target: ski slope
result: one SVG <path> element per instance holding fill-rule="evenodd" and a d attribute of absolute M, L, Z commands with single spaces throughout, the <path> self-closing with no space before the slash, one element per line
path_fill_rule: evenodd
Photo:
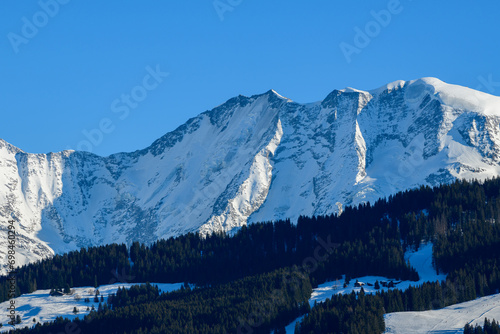
<path fill-rule="evenodd" d="M 500 294 L 495 294 L 464 303 L 457 304 L 438 310 L 434 310 L 418 312 L 401 312 L 385 314 L 386 333 L 397 334 L 415 334 L 434 333 L 438 334 L 453 333 L 463 333 L 463 327 L 468 323 L 474 325 L 478 324 L 482 326 L 485 318 L 499 320 L 500 318 Z"/>

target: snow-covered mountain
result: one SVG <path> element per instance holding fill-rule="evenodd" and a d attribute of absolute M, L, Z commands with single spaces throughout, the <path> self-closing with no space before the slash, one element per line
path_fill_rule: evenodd
<path fill-rule="evenodd" d="M 215 108 L 189 120 L 173 132 L 168 133 L 143 150 L 104 157 L 85 152 L 66 151 L 46 154 L 29 154 L 0 139 L 0 212 L 1 220 L 0 243 L 5 245 L 7 220 L 14 216 L 17 221 L 18 264 L 86 246 L 137 240 L 146 243 L 192 231 L 229 231 L 251 222 L 290 218 L 295 221 L 299 215 L 314 215 L 338 212 L 344 206 L 373 200 L 421 184 L 435 185 L 459 178 L 483 178 L 500 175 L 500 98 L 431 78 L 424 78 L 413 81 L 398 81 L 371 91 L 362 91 L 350 88 L 332 91 L 323 101 L 306 104 L 296 103 L 272 91 L 250 97 L 240 95 Z M 5 258 L 6 249 L 1 248 L 0 257 Z"/>

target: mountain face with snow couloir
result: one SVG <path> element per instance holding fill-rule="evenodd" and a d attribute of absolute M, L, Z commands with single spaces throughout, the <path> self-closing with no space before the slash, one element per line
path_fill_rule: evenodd
<path fill-rule="evenodd" d="M 290 218 L 294 223 L 300 214 L 309 216 L 339 212 L 343 206 L 369 202 L 412 187 L 451 182 L 457 178 L 482 179 L 500 175 L 500 98 L 431 78 L 410 81 L 398 81 L 369 92 L 352 89 L 335 90 L 319 103 L 298 104 L 272 91 L 250 97 L 238 96 L 215 108 L 189 120 L 174 131 L 166 134 L 146 149 L 103 157 L 91 153 L 70 151 L 45 154 L 29 154 L 0 139 L 1 222 L 0 243 L 7 244 L 7 219 L 17 219 L 17 263 L 21 264 L 79 248 L 116 242 L 130 243 L 135 240 L 149 244 L 158 239 L 198 231 L 205 233 L 234 230 L 248 223 Z M 0 258 L 5 259 L 7 249 L 0 249 Z"/>

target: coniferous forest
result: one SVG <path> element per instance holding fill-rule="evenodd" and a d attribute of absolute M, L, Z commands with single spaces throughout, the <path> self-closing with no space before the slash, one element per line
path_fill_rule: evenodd
<path fill-rule="evenodd" d="M 483 326 L 479 326 L 479 325 L 474 326 L 467 324 L 465 325 L 464 330 L 464 334 L 500 334 L 500 326 L 496 320 L 491 321 L 487 318 L 485 318 Z"/>
<path fill-rule="evenodd" d="M 499 292 L 500 286 L 500 178 L 483 182 L 459 181 L 433 188 L 427 187 L 402 192 L 376 202 L 346 208 L 340 216 L 300 217 L 296 224 L 286 221 L 253 224 L 242 228 L 232 236 L 220 234 L 203 237 L 193 234 L 158 241 L 151 245 L 111 245 L 82 249 L 21 267 L 17 276 L 18 294 L 31 292 L 37 289 L 63 288 L 67 286 L 96 286 L 117 282 L 156 282 L 169 283 L 182 282 L 194 284 L 197 288 L 186 287 L 180 291 L 160 294 L 154 286 L 146 285 L 118 292 L 83 320 L 71 321 L 59 318 L 54 322 L 15 332 L 56 333 L 68 328 L 80 328 L 82 332 L 131 333 L 257 333 L 284 332 L 284 326 L 300 315 L 307 314 L 296 328 L 296 333 L 380 333 L 384 331 L 383 313 L 435 309 Z M 444 282 L 431 282 L 403 291 L 395 289 L 370 295 L 364 293 L 340 295 L 310 308 L 308 302 L 312 288 L 327 281 L 338 279 L 343 275 L 350 277 L 375 275 L 404 280 L 418 280 L 418 273 L 404 261 L 404 250 L 418 248 L 422 241 L 432 241 L 434 264 L 438 271 L 449 274 Z M 7 280 L 1 277 L 0 301 L 7 300 Z"/>

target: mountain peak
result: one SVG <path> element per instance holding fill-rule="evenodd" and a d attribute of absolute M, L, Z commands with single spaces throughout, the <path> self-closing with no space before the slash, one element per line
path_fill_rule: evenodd
<path fill-rule="evenodd" d="M 276 90 L 272 89 L 270 89 L 264 93 L 251 96 L 253 97 L 251 98 L 257 98 L 263 96 L 267 96 L 271 99 L 276 99 L 283 100 L 288 102 L 292 102 L 292 100 L 279 94 Z"/>
<path fill-rule="evenodd" d="M 466 87 L 458 85 L 446 83 L 436 78 L 428 77 L 419 79 L 408 82 L 408 89 L 414 94 L 419 94 L 421 95 L 425 93 L 432 94 L 443 104 L 454 108 L 472 111 L 484 115 L 489 115 L 500 116 L 500 97 L 482 92 Z"/>

